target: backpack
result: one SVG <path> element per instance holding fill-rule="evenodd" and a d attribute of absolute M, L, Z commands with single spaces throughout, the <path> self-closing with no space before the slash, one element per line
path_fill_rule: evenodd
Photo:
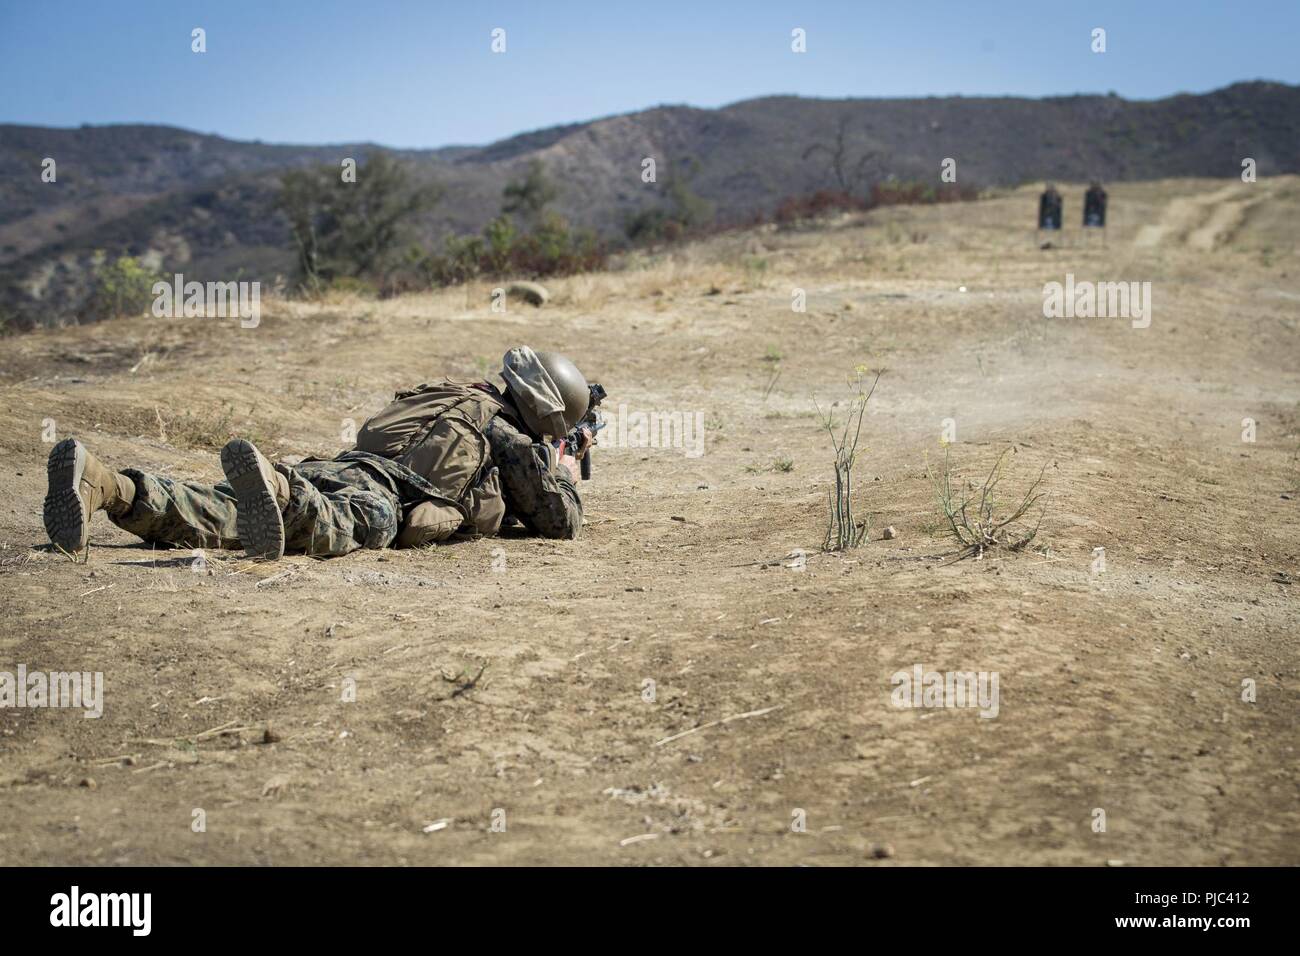
<path fill-rule="evenodd" d="M 465 384 L 445 380 L 434 383 L 426 383 L 396 393 L 391 403 L 363 424 L 357 435 L 356 448 L 399 462 L 430 482 L 440 493 L 466 507 L 471 519 L 461 530 L 490 536 L 498 531 L 505 509 L 496 472 L 491 463 L 491 449 L 485 433 L 489 421 L 504 408 L 502 401 L 484 390 Z"/>

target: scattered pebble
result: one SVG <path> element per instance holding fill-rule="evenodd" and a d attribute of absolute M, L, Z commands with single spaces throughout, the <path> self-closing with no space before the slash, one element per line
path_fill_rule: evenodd
<path fill-rule="evenodd" d="M 875 859 L 886 859 L 894 857 L 895 851 L 892 845 L 888 843 L 878 844 L 873 842 L 868 849 L 868 855 Z"/>
<path fill-rule="evenodd" d="M 893 526 L 889 526 L 884 529 L 883 536 L 883 540 L 891 540 L 897 538 L 898 534 L 896 530 Z"/>

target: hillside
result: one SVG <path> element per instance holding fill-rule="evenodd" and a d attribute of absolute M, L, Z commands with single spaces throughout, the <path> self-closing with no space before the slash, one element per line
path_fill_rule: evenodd
<path fill-rule="evenodd" d="M 936 181 L 942 158 L 956 158 L 960 181 L 981 186 L 1012 186 L 1044 178 L 1117 181 L 1189 176 L 1235 177 L 1243 155 L 1256 158 L 1261 176 L 1300 171 L 1300 87 L 1255 81 L 1212 92 L 1140 103 L 1113 96 L 821 100 L 770 96 L 713 110 L 667 106 L 522 134 L 487 146 L 398 151 L 420 179 L 445 186 L 445 197 L 420 225 L 421 238 L 430 244 L 447 232 L 475 231 L 499 209 L 501 188 L 533 159 L 541 160 L 562 190 L 556 207 L 575 222 L 615 239 L 627 214 L 660 203 L 670 169 L 689 161 L 695 168 L 690 188 L 713 204 L 720 222 L 735 222 L 770 211 L 782 198 L 836 185 L 824 155 L 804 159 L 810 144 L 832 144 L 842 123 L 850 161 L 869 154 L 862 185 L 889 177 Z M 59 324 L 77 318 L 92 250 L 149 255 L 152 261 L 199 279 L 273 278 L 291 268 L 284 222 L 270 207 L 281 169 L 365 156 L 375 145 L 300 146 L 239 142 L 173 128 L 136 125 L 69 129 L 0 125 L 0 306 L 23 324 Z M 660 163 L 658 184 L 640 182 L 641 160 L 650 155 Z M 40 182 L 41 159 L 48 156 L 58 161 L 58 183 Z"/>

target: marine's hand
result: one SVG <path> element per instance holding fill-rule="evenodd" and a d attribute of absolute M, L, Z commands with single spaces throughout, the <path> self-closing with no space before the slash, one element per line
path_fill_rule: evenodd
<path fill-rule="evenodd" d="M 579 483 L 581 479 L 580 469 L 576 458 L 573 455 L 565 453 L 559 460 L 561 465 L 567 469 L 572 479 L 575 484 Z"/>
<path fill-rule="evenodd" d="M 579 440 L 577 446 L 572 449 L 575 458 L 580 459 L 595 442 L 594 437 L 589 429 L 585 427 L 581 427 L 577 429 L 577 435 Z"/>

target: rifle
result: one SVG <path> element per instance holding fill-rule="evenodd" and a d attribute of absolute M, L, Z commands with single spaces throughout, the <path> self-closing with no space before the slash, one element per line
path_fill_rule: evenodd
<path fill-rule="evenodd" d="M 569 447 L 581 447 L 580 431 L 585 428 L 591 433 L 593 447 L 596 443 L 596 437 L 599 430 L 605 427 L 606 423 L 597 418 L 596 409 L 606 397 L 606 391 L 600 384 L 592 383 L 589 387 L 590 398 L 587 412 L 566 437 L 566 442 Z M 590 446 L 580 460 L 580 471 L 582 480 L 590 480 L 592 472 L 592 452 Z"/>

